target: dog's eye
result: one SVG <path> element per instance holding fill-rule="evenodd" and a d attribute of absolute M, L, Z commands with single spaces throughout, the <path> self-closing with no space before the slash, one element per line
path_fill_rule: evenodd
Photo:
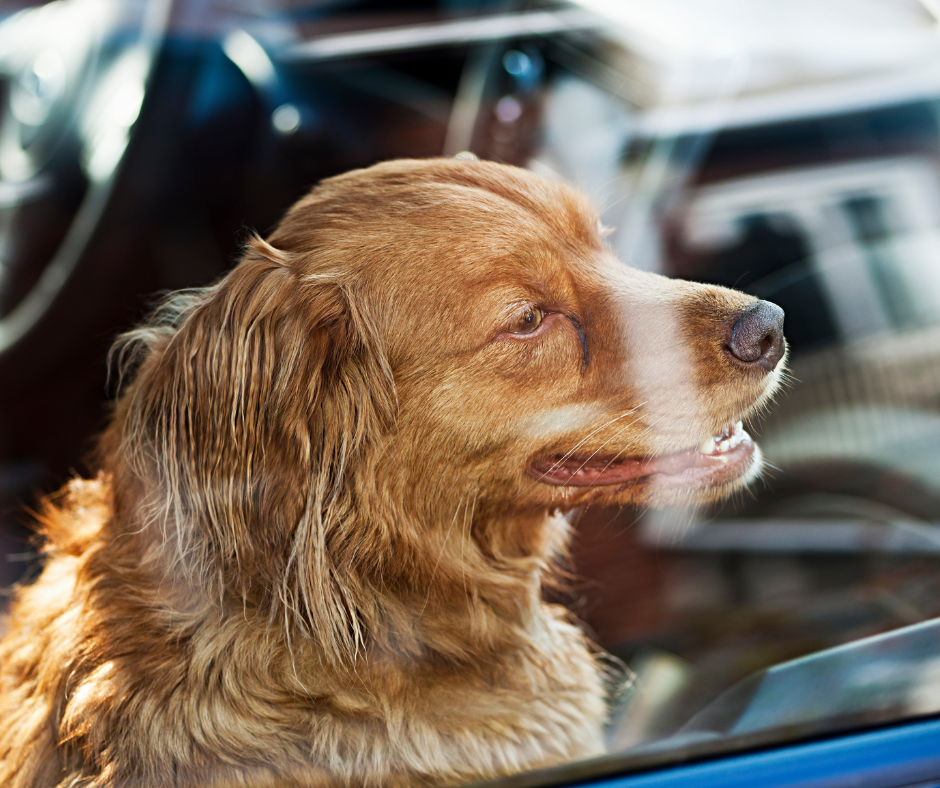
<path fill-rule="evenodd" d="M 528 308 L 521 312 L 513 324 L 509 327 L 509 333 L 518 334 L 529 334 L 538 329 L 545 317 L 545 313 L 540 307 L 527 307 Z"/>

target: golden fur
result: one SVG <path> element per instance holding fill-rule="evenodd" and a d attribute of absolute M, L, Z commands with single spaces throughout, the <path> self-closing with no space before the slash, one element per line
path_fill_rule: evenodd
<path fill-rule="evenodd" d="M 42 519 L 47 564 L 39 580 L 19 590 L 0 649 L 0 784 L 9 788 L 83 787 L 406 785 L 452 783 L 539 767 L 601 753 L 606 700 L 597 655 L 564 610 L 541 601 L 542 581 L 569 538 L 566 511 L 595 498 L 623 503 L 701 500 L 725 494 L 758 471 L 699 490 L 659 490 L 646 479 L 612 488 L 551 486 L 526 473 L 534 457 L 577 452 L 648 457 L 693 446 L 767 399 L 779 376 L 739 369 L 722 355 L 721 332 L 754 299 L 725 289 L 669 280 L 621 266 L 603 248 L 595 210 L 572 189 L 517 169 L 477 161 L 395 161 L 327 180 L 294 206 L 268 240 L 253 239 L 235 270 L 213 287 L 173 295 L 146 326 L 124 337 L 115 352 L 133 370 L 101 445 L 101 472 L 94 480 L 75 480 L 47 503 Z M 545 327 L 531 336 L 507 331 L 527 303 L 546 304 Z"/>

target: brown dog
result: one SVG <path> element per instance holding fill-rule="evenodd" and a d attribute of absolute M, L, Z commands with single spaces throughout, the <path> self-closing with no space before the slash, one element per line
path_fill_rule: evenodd
<path fill-rule="evenodd" d="M 724 495 L 758 474 L 760 454 L 738 422 L 772 395 L 784 349 L 778 308 L 726 289 L 676 281 L 626 268 L 604 250 L 595 209 L 571 189 L 521 170 L 480 161 L 395 161 L 327 180 L 294 206 L 268 241 L 253 240 L 239 266 L 214 287 L 174 295 L 148 325 L 123 339 L 118 354 L 136 367 L 102 442 L 102 471 L 96 480 L 72 482 L 44 511 L 47 563 L 39 580 L 19 592 L 0 651 L 0 786 L 19 787 L 407 785 L 449 783 L 531 769 L 601 752 L 605 702 L 596 655 L 564 610 L 540 601 L 542 577 L 567 544 L 569 525 L 562 513 L 593 499 L 623 503 L 701 501 Z"/>

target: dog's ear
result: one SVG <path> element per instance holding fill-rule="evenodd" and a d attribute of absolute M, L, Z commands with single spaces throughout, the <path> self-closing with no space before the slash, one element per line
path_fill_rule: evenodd
<path fill-rule="evenodd" d="M 254 238 L 237 268 L 216 286 L 171 297 L 149 325 L 130 334 L 118 346 L 119 355 L 140 355 L 137 373 L 121 399 L 103 449 L 114 478 L 117 521 L 157 532 L 165 550 L 173 550 L 172 565 L 210 593 L 237 596 L 321 640 L 325 655 L 340 659 L 363 642 L 363 615 L 354 605 L 356 579 L 337 557 L 331 543 L 342 538 L 344 511 L 348 511 L 349 477 L 369 443 L 394 418 L 395 388 L 374 328 L 341 282 L 331 275 L 299 272 L 290 257 Z"/>

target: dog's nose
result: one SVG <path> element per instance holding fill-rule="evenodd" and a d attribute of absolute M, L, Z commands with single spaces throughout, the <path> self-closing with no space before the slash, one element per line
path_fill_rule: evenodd
<path fill-rule="evenodd" d="M 733 327 L 727 349 L 736 359 L 749 365 L 757 365 L 769 372 L 774 369 L 785 353 L 785 345 L 783 333 L 784 311 L 775 304 L 762 300 L 738 318 Z"/>

